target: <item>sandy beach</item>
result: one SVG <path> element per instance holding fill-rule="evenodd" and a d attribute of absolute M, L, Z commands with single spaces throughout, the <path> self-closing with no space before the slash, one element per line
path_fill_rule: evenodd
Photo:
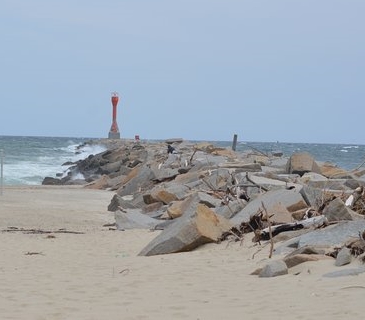
<path fill-rule="evenodd" d="M 114 214 L 106 210 L 114 193 L 108 191 L 87 189 L 80 187 L 27 186 L 23 187 L 5 187 L 0 200 L 0 286 L 0 319 L 50 320 L 55 319 L 227 319 L 358 319 L 363 317 L 365 310 L 363 299 L 365 291 L 365 274 L 326 279 L 323 274 L 340 269 L 330 260 L 300 264 L 290 270 L 288 275 L 272 278 L 260 278 L 249 274 L 268 262 L 269 246 L 253 244 L 249 235 L 245 238 L 241 246 L 239 242 L 206 245 L 192 252 L 148 257 L 137 256 L 140 250 L 156 236 L 159 231 L 140 230 L 126 231 L 111 230 L 106 225 L 114 222 Z M 40 229 L 46 233 L 28 232 Z M 281 255 L 274 255 L 273 259 L 281 259 Z M 342 269 L 355 267 L 351 265 L 342 267 Z"/>

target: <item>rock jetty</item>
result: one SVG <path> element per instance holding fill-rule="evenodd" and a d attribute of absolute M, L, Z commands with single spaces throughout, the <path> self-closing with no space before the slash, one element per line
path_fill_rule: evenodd
<path fill-rule="evenodd" d="M 105 145 L 107 150 L 74 163 L 68 163 L 68 175 L 62 178 L 45 177 L 43 184 L 80 184 L 87 188 L 103 189 L 114 191 L 107 210 L 114 212 L 116 229 L 121 230 L 140 228 L 162 231 L 139 253 L 144 256 L 190 251 L 208 242 L 241 241 L 244 234 L 251 234 L 254 242 L 270 242 L 272 254 L 285 256 L 279 261 L 274 261 L 261 270 L 253 272 L 261 277 L 267 277 L 287 274 L 287 269 L 304 262 L 331 258 L 336 266 L 346 265 L 357 259 L 361 264 L 356 272 L 364 272 L 365 268 L 361 265 L 365 261 L 365 170 L 346 171 L 330 163 L 317 162 L 309 153 L 295 153 L 287 158 L 280 153 L 266 154 L 257 150 L 238 152 L 208 143 L 194 143 L 178 139 L 171 139 L 161 142 L 150 142 L 102 139 L 87 143 Z"/>

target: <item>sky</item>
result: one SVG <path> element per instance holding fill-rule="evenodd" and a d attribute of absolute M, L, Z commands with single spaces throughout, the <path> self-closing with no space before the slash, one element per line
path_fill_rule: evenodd
<path fill-rule="evenodd" d="M 1 0 L 0 23 L 0 135 L 79 137 L 102 138 L 108 136 L 112 119 L 111 92 L 119 92 L 117 120 L 122 138 L 158 139 L 181 138 L 188 140 L 231 141 L 235 133 L 239 141 L 331 143 L 365 144 L 363 130 L 365 119 L 365 0 L 98 0 Z"/>

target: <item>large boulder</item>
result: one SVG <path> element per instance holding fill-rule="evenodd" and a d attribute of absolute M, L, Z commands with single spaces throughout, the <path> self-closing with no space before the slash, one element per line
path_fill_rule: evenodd
<path fill-rule="evenodd" d="M 145 166 L 139 166 L 134 168 L 126 178 L 125 182 L 117 191 L 117 195 L 123 196 L 133 194 L 140 191 L 140 190 L 150 188 L 153 184 L 152 179 L 156 178 L 155 177 L 154 173 L 148 166 L 144 165 Z"/>
<path fill-rule="evenodd" d="M 292 215 L 291 214 L 285 206 L 280 203 L 276 203 L 278 204 L 273 205 L 269 212 L 267 212 L 271 215 L 270 219 L 273 223 L 278 224 L 287 223 L 291 223 L 293 219 Z"/>
<path fill-rule="evenodd" d="M 169 219 L 175 219 L 180 217 L 183 215 L 184 205 L 187 200 L 183 200 L 185 201 L 175 201 L 172 203 L 171 203 L 166 212 Z"/>
<path fill-rule="evenodd" d="M 119 194 L 115 194 L 111 200 L 110 204 L 108 206 L 108 211 L 110 211 L 114 212 L 120 209 L 128 209 L 143 208 L 144 206 L 143 198 L 140 194 L 124 196 L 123 197 L 118 195 Z"/>
<path fill-rule="evenodd" d="M 62 180 L 57 178 L 49 177 L 45 177 L 42 182 L 42 185 L 62 185 Z"/>
<path fill-rule="evenodd" d="M 330 163 L 327 162 L 320 166 L 321 173 L 325 176 L 329 178 L 336 178 L 345 179 L 349 179 L 353 178 L 353 175 L 349 173 L 349 172 Z"/>
<path fill-rule="evenodd" d="M 209 208 L 203 204 L 198 204 L 195 206 L 190 208 L 190 212 L 187 212 L 164 230 L 138 254 L 142 256 L 147 256 L 180 252 L 192 250 L 206 243 L 218 241 L 222 234 L 228 231 L 232 226 L 229 221 L 217 215 Z"/>
<path fill-rule="evenodd" d="M 292 174 L 298 174 L 301 176 L 307 172 L 314 172 L 320 174 L 321 174 L 321 171 L 318 165 L 310 154 L 306 152 L 297 152 L 299 153 L 294 153 L 289 159 L 287 163 L 286 169 L 287 173 Z"/>
<path fill-rule="evenodd" d="M 164 204 L 168 204 L 174 201 L 177 201 L 178 199 L 176 195 L 168 191 L 163 188 L 156 188 L 151 192 L 151 196 L 155 201 L 153 202 L 161 202 Z"/>
<path fill-rule="evenodd" d="M 158 220 L 150 217 L 145 214 L 141 213 L 141 210 L 137 209 L 129 210 L 125 212 L 119 210 L 115 212 L 116 226 L 118 230 L 135 229 L 152 229 L 162 221 Z"/>
<path fill-rule="evenodd" d="M 169 218 L 173 219 L 177 218 L 181 216 L 186 212 L 189 212 L 192 208 L 193 207 L 197 205 L 198 203 L 203 204 L 210 208 L 214 208 L 220 205 L 220 200 L 217 199 L 209 195 L 202 192 L 197 192 L 184 199 L 186 200 L 180 201 L 176 201 L 172 203 L 171 204 L 168 208 L 167 211 Z"/>
<path fill-rule="evenodd" d="M 174 182 L 164 184 L 160 184 L 154 187 L 148 192 L 146 192 L 143 196 L 146 204 L 157 202 L 163 202 L 164 204 L 168 204 L 174 201 L 180 200 L 186 197 L 189 190 L 189 188 L 181 184 L 178 184 Z"/>
<path fill-rule="evenodd" d="M 223 205 L 219 206 L 214 209 L 215 213 L 226 218 L 226 219 L 230 219 L 231 218 L 245 207 L 246 204 L 244 200 L 239 199 L 237 200 L 231 201 L 225 205 Z"/>
<path fill-rule="evenodd" d="M 107 175 L 103 175 L 98 179 L 93 181 L 85 185 L 85 188 L 92 189 L 106 189 L 109 185 L 109 178 Z"/>
<path fill-rule="evenodd" d="M 155 176 L 155 181 L 161 181 L 172 180 L 177 176 L 179 175 L 179 169 L 177 168 L 167 168 L 163 167 L 159 168 L 158 167 L 156 168 L 152 168 L 153 171 Z"/>
<path fill-rule="evenodd" d="M 336 258 L 335 265 L 336 266 L 342 266 L 351 263 L 352 259 L 351 249 L 346 247 L 343 247 L 338 253 Z"/>
<path fill-rule="evenodd" d="M 324 208 L 323 213 L 327 218 L 329 222 L 335 221 L 334 222 L 342 220 L 353 220 L 357 218 L 362 218 L 363 220 L 363 216 L 358 217 L 359 215 L 355 212 L 346 206 L 344 202 L 339 198 L 336 198 L 333 200 Z"/>
<path fill-rule="evenodd" d="M 259 277 L 274 277 L 282 275 L 288 274 L 288 268 L 285 262 L 280 260 L 275 260 L 277 261 L 271 261 L 266 265 L 264 267 L 259 274 Z"/>
<path fill-rule="evenodd" d="M 331 225 L 323 229 L 319 229 L 309 232 L 287 242 L 283 243 L 282 247 L 300 248 L 306 246 L 326 247 L 341 246 L 347 241 L 351 238 L 359 238 L 359 232 L 363 232 L 365 228 L 365 220 L 357 220 L 355 221 L 342 221 L 334 225 Z M 278 253 L 279 252 L 284 250 L 277 248 Z"/>
<path fill-rule="evenodd" d="M 323 189 L 311 187 L 306 185 L 304 185 L 300 192 L 303 197 L 310 207 L 314 208 L 317 211 L 322 204 L 325 196 L 325 192 Z"/>
<path fill-rule="evenodd" d="M 262 176 L 258 176 L 253 174 L 250 176 L 251 181 L 257 185 L 271 190 L 274 189 L 281 189 L 286 187 L 288 183 L 282 180 L 273 179 L 266 177 Z"/>
<path fill-rule="evenodd" d="M 121 168 L 123 164 L 123 162 L 121 161 L 115 161 L 117 162 L 108 163 L 100 167 L 100 173 L 103 174 L 109 175 L 113 173 L 118 172 Z"/>

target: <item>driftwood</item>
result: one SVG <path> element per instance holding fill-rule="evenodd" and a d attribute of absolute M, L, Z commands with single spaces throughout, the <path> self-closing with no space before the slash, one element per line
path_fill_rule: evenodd
<path fill-rule="evenodd" d="M 51 231 L 51 230 L 32 229 L 27 229 L 14 227 L 10 227 L 10 228 L 2 230 L 2 232 L 22 232 L 26 234 L 47 234 L 56 233 L 75 234 L 84 234 L 84 232 L 72 231 L 62 229 L 56 230 Z"/>
<path fill-rule="evenodd" d="M 193 158 L 195 154 L 198 150 L 196 149 L 194 149 L 194 151 L 191 156 L 189 160 L 189 164 L 192 165 L 193 159 Z"/>
<path fill-rule="evenodd" d="M 273 226 L 271 231 L 272 237 L 274 237 L 279 234 L 283 232 L 290 231 L 299 230 L 304 228 L 301 224 L 293 223 L 289 223 L 287 224 L 283 224 L 275 226 Z M 270 238 L 270 232 L 269 232 L 267 227 L 267 229 L 261 230 L 255 234 L 255 238 L 252 241 L 257 242 L 261 240 L 269 240 Z"/>
<path fill-rule="evenodd" d="M 45 255 L 41 252 L 28 252 L 26 253 L 24 254 L 26 255 Z"/>
<path fill-rule="evenodd" d="M 273 240 L 271 239 L 282 232 L 298 230 L 312 227 L 317 228 L 329 225 L 326 217 L 322 215 L 309 218 L 291 223 L 279 224 L 275 224 L 270 221 L 270 217 L 267 213 L 264 216 L 263 211 L 260 211 L 251 217 L 249 222 L 243 222 L 240 226 L 231 228 L 228 232 L 224 233 L 219 240 L 220 241 L 228 240 L 233 241 L 237 241 L 242 240 L 244 234 L 247 233 L 254 232 L 254 236 L 252 241 L 260 243 L 260 241 Z"/>
<path fill-rule="evenodd" d="M 271 232 L 273 237 L 283 232 L 288 231 L 301 230 L 299 229 L 314 227 L 316 228 L 321 227 L 328 224 L 327 218 L 325 216 L 321 215 L 322 216 L 317 216 L 303 220 L 291 223 L 281 224 L 276 225 L 271 227 Z M 270 229 L 269 227 L 262 230 L 260 230 L 260 235 L 259 233 L 260 240 L 269 240 L 270 238 Z"/>
<path fill-rule="evenodd" d="M 359 186 L 361 187 L 356 188 L 352 194 L 345 200 L 344 201 L 346 206 L 357 212 L 358 214 L 362 214 L 365 215 L 365 190 L 363 186 Z"/>

